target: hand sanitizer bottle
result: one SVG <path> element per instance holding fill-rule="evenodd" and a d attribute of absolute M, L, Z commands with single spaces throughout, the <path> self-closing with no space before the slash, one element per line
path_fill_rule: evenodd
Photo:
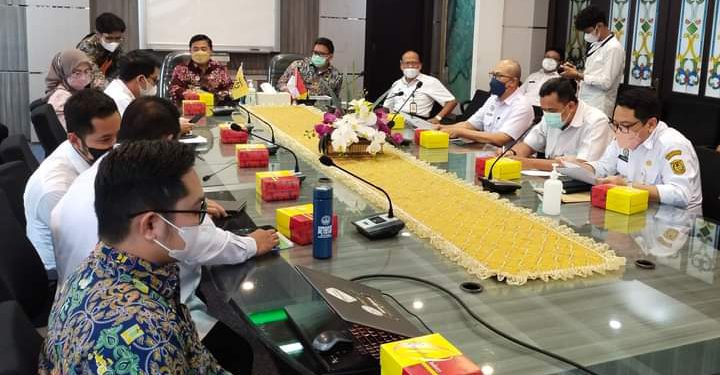
<path fill-rule="evenodd" d="M 549 179 L 545 181 L 543 191 L 543 212 L 548 215 L 559 215 L 561 211 L 561 198 L 563 187 L 562 182 L 557 179 L 559 175 L 556 169 L 559 164 L 553 163 L 553 171 L 552 171 Z"/>

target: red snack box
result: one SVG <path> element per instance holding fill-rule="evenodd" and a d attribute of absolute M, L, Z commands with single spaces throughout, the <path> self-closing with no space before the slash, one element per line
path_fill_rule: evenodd
<path fill-rule="evenodd" d="M 188 100 L 199 100 L 200 98 L 199 94 L 198 93 L 193 91 L 190 91 L 183 94 L 183 99 Z"/>
<path fill-rule="evenodd" d="M 494 159 L 494 157 L 492 156 L 480 156 L 476 158 L 475 162 L 475 166 L 476 176 L 479 177 L 484 177 L 485 175 L 485 171 L 486 161 L 489 159 Z"/>
<path fill-rule="evenodd" d="M 220 130 L 220 135 L 221 143 L 226 144 L 243 144 L 247 143 L 248 139 L 248 133 L 241 131 L 236 131 L 230 128 L 229 124 L 223 124 L 219 126 Z"/>
<path fill-rule="evenodd" d="M 427 131 L 427 129 L 415 129 L 414 138 L 414 143 L 418 145 L 420 144 L 420 134 L 425 131 Z"/>
<path fill-rule="evenodd" d="M 236 147 L 236 154 L 238 167 L 243 168 L 249 168 L 266 167 L 269 163 L 269 153 L 267 147 L 261 144 L 238 144 Z"/>
<path fill-rule="evenodd" d="M 303 215 L 299 215 L 293 216 L 290 220 L 290 225 L 291 241 L 302 246 L 307 245 L 312 243 L 313 235 L 313 218 L 311 214 L 307 214 Z M 332 229 L 332 234 L 333 238 L 337 238 L 338 228 L 338 219 L 336 214 L 333 214 Z"/>
<path fill-rule="evenodd" d="M 182 100 L 182 108 L 183 116 L 194 116 L 199 114 L 204 115 L 206 114 L 206 105 L 204 102 L 197 100 Z"/>
<path fill-rule="evenodd" d="M 602 185 L 596 185 L 592 187 L 591 194 L 591 205 L 597 207 L 605 209 L 606 207 L 607 194 L 610 189 L 617 186 L 613 184 L 604 184 Z"/>
<path fill-rule="evenodd" d="M 271 201 L 294 200 L 298 198 L 300 193 L 300 181 L 298 177 L 294 176 L 282 176 L 280 177 L 267 177 L 261 179 L 261 196 L 263 200 L 267 202 Z"/>

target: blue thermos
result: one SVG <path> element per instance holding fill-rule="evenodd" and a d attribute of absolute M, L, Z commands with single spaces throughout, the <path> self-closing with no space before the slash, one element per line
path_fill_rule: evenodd
<path fill-rule="evenodd" d="M 313 197 L 313 257 L 317 259 L 327 259 L 332 257 L 332 236 L 333 196 L 333 189 L 331 185 L 326 183 L 322 183 L 314 188 Z"/>

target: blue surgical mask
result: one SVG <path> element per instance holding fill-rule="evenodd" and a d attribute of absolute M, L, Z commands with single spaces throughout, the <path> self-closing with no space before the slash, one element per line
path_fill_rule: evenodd
<path fill-rule="evenodd" d="M 543 119 L 548 127 L 549 128 L 562 129 L 565 125 L 563 121 L 562 122 L 562 117 L 560 112 L 554 113 L 544 111 L 543 115 Z"/>
<path fill-rule="evenodd" d="M 316 54 L 313 54 L 311 58 L 311 62 L 314 66 L 319 67 L 325 66 L 326 62 L 327 62 L 327 58 Z"/>
<path fill-rule="evenodd" d="M 504 83 L 495 78 L 492 78 L 490 82 L 490 94 L 493 95 L 501 96 L 505 93 L 506 89 L 506 87 Z"/>

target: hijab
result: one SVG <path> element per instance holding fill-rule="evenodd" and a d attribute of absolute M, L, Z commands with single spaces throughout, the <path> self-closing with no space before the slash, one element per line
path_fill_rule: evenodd
<path fill-rule="evenodd" d="M 88 56 L 80 50 L 76 49 L 61 51 L 53 57 L 48 74 L 45 79 L 46 85 L 46 99 L 50 97 L 58 88 L 64 88 L 70 91 L 75 91 L 70 86 L 67 81 L 75 68 L 82 63 L 86 63 L 92 65 Z"/>

